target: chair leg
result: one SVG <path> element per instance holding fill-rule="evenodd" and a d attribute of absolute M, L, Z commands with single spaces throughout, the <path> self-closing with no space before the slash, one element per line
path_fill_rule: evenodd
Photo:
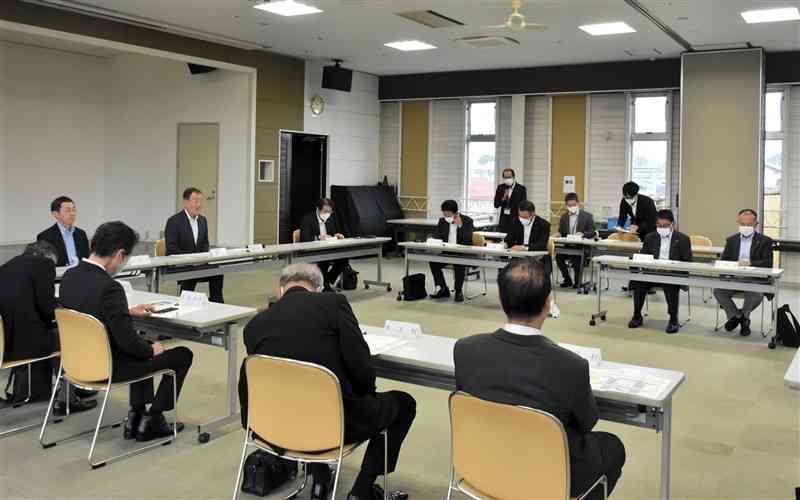
<path fill-rule="evenodd" d="M 40 432 L 39 439 L 40 443 L 43 448 L 47 448 L 57 443 L 45 444 L 44 439 L 45 437 L 47 424 L 54 405 L 55 397 L 63 376 L 63 365 L 60 364 L 58 373 L 47 409 L 45 415 Z"/>
<path fill-rule="evenodd" d="M 241 480 L 248 444 L 250 431 L 248 429 L 245 433 L 245 437 L 239 466 L 237 471 L 237 475 L 234 483 L 234 487 L 233 491 L 232 500 L 237 500 L 240 487 Z"/>
<path fill-rule="evenodd" d="M 388 500 L 389 493 L 388 478 L 388 430 L 384 430 L 382 433 L 384 437 L 384 475 L 383 479 L 384 487 L 384 500 Z"/>
<path fill-rule="evenodd" d="M 716 309 L 715 318 L 715 323 L 714 332 L 718 332 L 720 327 L 719 320 L 719 313 L 721 306 L 718 305 L 715 309 Z"/>
<path fill-rule="evenodd" d="M 95 465 L 92 460 L 96 444 L 97 437 L 99 433 L 108 399 L 111 391 L 109 387 L 105 392 L 100 410 L 100 412 L 91 443 L 88 459 L 90 466 L 95 467 Z"/>
<path fill-rule="evenodd" d="M 3 411 L 7 411 L 11 409 L 15 409 L 26 405 L 30 401 L 32 394 L 32 385 L 31 381 L 32 363 L 27 364 L 28 376 L 28 387 L 26 399 L 18 403 L 14 404 L 9 408 L 4 409 Z M 0 432 L 0 437 L 3 437 L 34 428 L 39 426 L 38 420 L 36 423 L 29 424 L 17 427 Z"/>
<path fill-rule="evenodd" d="M 336 497 L 336 493 L 338 486 L 339 479 L 341 466 L 342 462 L 342 457 L 340 456 L 336 466 L 333 489 L 332 490 L 331 495 L 331 499 L 335 499 Z"/>
<path fill-rule="evenodd" d="M 454 476 L 455 474 L 454 469 L 451 465 L 450 478 L 446 500 L 451 500 L 454 487 Z"/>

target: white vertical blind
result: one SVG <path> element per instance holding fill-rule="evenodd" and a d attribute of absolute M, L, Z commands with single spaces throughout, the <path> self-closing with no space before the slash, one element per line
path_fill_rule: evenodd
<path fill-rule="evenodd" d="M 800 85 L 790 87 L 787 91 L 785 98 L 787 105 L 787 123 L 785 127 L 784 152 L 782 180 L 782 199 L 785 200 L 783 216 L 786 229 L 782 231 L 782 237 L 794 240 L 800 240 Z M 794 283 L 800 282 L 800 256 L 795 253 L 784 253 L 783 258 L 783 264 L 786 270 L 785 280 Z"/>
<path fill-rule="evenodd" d="M 399 186 L 400 172 L 401 124 L 400 102 L 383 102 L 380 107 L 380 181 L 386 176 L 390 184 Z"/>
<path fill-rule="evenodd" d="M 587 175 L 588 197 L 587 201 L 589 209 L 597 220 L 616 216 L 621 196 L 621 188 L 627 177 L 626 150 L 626 111 L 627 99 L 624 93 L 614 93 L 612 94 L 592 94 L 590 102 L 590 120 L 588 134 L 589 138 Z"/>
<path fill-rule="evenodd" d="M 495 172 L 495 179 L 499 183 L 502 176 L 502 171 L 511 166 L 512 104 L 512 97 L 502 97 L 498 99 L 498 105 L 496 135 Z"/>
<path fill-rule="evenodd" d="M 672 91 L 672 104 L 671 108 L 672 112 L 671 156 L 670 169 L 670 193 L 671 199 L 669 203 L 677 220 L 679 220 L 679 208 L 676 203 L 676 195 L 679 195 L 680 183 L 680 95 L 679 91 Z"/>
<path fill-rule="evenodd" d="M 465 133 L 466 109 L 462 100 L 433 100 L 431 105 L 429 135 L 430 139 L 428 173 L 428 217 L 439 217 L 441 202 L 448 199 L 454 199 L 463 204 L 466 173 L 465 166 Z"/>
<path fill-rule="evenodd" d="M 527 189 L 528 197 L 537 207 L 537 211 L 543 215 L 549 215 L 550 186 L 550 147 L 551 127 L 550 112 L 551 98 L 547 96 L 529 96 L 526 101 L 525 122 L 525 144 L 523 182 Z"/>

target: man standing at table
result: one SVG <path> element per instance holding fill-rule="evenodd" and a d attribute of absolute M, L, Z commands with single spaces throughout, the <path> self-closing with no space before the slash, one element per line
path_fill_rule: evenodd
<path fill-rule="evenodd" d="M 204 195 L 198 188 L 190 187 L 183 191 L 183 210 L 172 216 L 167 220 L 165 231 L 166 255 L 186 254 L 208 252 L 210 247 L 208 236 L 208 221 L 201 213 L 203 207 Z M 194 291 L 198 282 L 205 281 L 209 283 L 210 301 L 224 304 L 223 291 L 223 274 L 206 278 L 179 281 L 180 290 Z"/>
<path fill-rule="evenodd" d="M 75 226 L 77 210 L 74 201 L 66 196 L 61 196 L 52 201 L 50 208 L 52 215 L 56 221 L 54 225 L 38 234 L 36 239 L 46 241 L 55 248 L 57 255 L 56 267 L 77 265 L 79 261 L 89 256 L 89 243 L 86 233 L 81 229 Z"/>
<path fill-rule="evenodd" d="M 738 233 L 727 238 L 723 253 L 719 260 L 728 261 L 738 261 L 740 266 L 749 266 L 765 268 L 772 268 L 774 260 L 773 255 L 773 240 L 767 236 L 755 231 L 758 226 L 757 213 L 751 209 L 744 209 L 739 212 L 737 220 L 739 227 Z M 725 330 L 730 332 L 740 325 L 740 335 L 747 336 L 751 334 L 750 323 L 750 313 L 762 303 L 763 294 L 758 292 L 743 292 L 744 298 L 743 306 L 740 310 L 732 300 L 737 291 L 716 289 L 714 295 L 720 305 L 725 311 L 727 318 L 725 325 Z"/>
<path fill-rule="evenodd" d="M 580 208 L 578 194 L 574 193 L 568 193 L 565 197 L 565 204 L 568 211 L 561 216 L 559 224 L 559 232 L 561 237 L 566 237 L 570 235 L 575 235 L 585 238 L 591 238 L 594 234 L 594 222 L 592 214 Z M 575 287 L 580 288 L 582 279 L 583 257 L 571 255 L 557 255 L 556 259 L 558 267 L 563 277 L 563 281 L 560 286 L 563 288 Z M 575 271 L 575 278 L 574 283 L 569 274 L 568 262 Z"/>
<path fill-rule="evenodd" d="M 439 220 L 437 228 L 437 238 L 449 243 L 465 245 L 472 245 L 474 228 L 472 218 L 459 213 L 458 204 L 453 200 L 446 200 L 441 204 L 442 216 Z M 439 287 L 439 291 L 429 296 L 434 299 L 449 298 L 451 294 L 444 277 L 443 270 L 445 263 L 430 262 L 430 267 L 435 285 Z M 454 264 L 455 286 L 455 302 L 464 302 L 463 285 L 466 274 L 466 266 Z"/>
<path fill-rule="evenodd" d="M 688 262 L 693 260 L 690 240 L 688 236 L 674 229 L 674 216 L 671 210 L 660 210 L 657 215 L 656 230 L 645 237 L 641 253 L 652 255 L 655 259 Z M 668 308 L 669 320 L 666 329 L 666 333 L 671 334 L 677 333 L 680 328 L 678 316 L 680 285 L 658 284 L 663 289 Z M 633 294 L 634 306 L 633 316 L 629 324 L 629 328 L 637 328 L 643 325 L 642 311 L 647 293 L 656 285 L 652 283 L 631 281 L 630 286 Z"/>
<path fill-rule="evenodd" d="M 512 225 L 505 238 L 505 245 L 512 251 L 547 251 L 550 236 L 551 224 L 546 220 L 536 215 L 535 210 L 535 206 L 532 202 L 525 200 L 519 204 L 518 218 Z M 541 259 L 548 273 L 552 272 L 552 264 L 549 254 Z"/>
<path fill-rule="evenodd" d="M 637 183 L 631 181 L 623 184 L 623 197 L 620 203 L 618 219 L 617 223 L 619 228 L 624 227 L 627 219 L 631 219 L 630 232 L 638 235 L 640 240 L 644 241 L 645 237 L 649 234 L 655 231 L 657 210 L 653 199 L 645 195 L 639 194 L 640 187 Z"/>
<path fill-rule="evenodd" d="M 498 273 L 498 286 L 501 304 L 507 318 L 505 326 L 490 334 L 484 334 L 458 339 L 454 349 L 456 388 L 481 399 L 511 405 L 519 405 L 545 411 L 552 414 L 561 421 L 566 431 L 570 458 L 571 497 L 581 496 L 604 474 L 608 479 L 608 494 L 615 488 L 625 462 L 625 448 L 618 437 L 610 433 L 591 431 L 598 419 L 597 405 L 590 385 L 589 364 L 585 359 L 559 346 L 541 332 L 550 309 L 551 291 L 550 275 L 539 261 L 519 259 L 511 262 Z M 593 500 L 603 498 L 602 488 L 597 487 L 588 498 Z"/>
<path fill-rule="evenodd" d="M 520 203 L 527 199 L 526 187 L 516 182 L 514 169 L 507 168 L 502 171 L 503 183 L 497 186 L 494 202 L 494 207 L 500 209 L 500 213 L 498 226 L 500 231 L 508 233 L 518 216 L 518 208 Z"/>
<path fill-rule="evenodd" d="M 322 198 L 317 203 L 316 210 L 306 215 L 302 220 L 300 226 L 300 242 L 323 241 L 329 239 L 344 239 L 345 237 L 340 231 L 334 212 L 334 203 L 328 198 Z M 316 263 L 323 275 L 324 291 L 329 292 L 335 291 L 332 287 L 348 264 L 348 259 L 341 259 L 333 261 L 325 261 Z"/>

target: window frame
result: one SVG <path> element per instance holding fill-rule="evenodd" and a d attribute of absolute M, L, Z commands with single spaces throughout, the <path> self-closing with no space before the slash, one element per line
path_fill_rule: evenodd
<path fill-rule="evenodd" d="M 499 121 L 499 98 L 492 98 L 488 99 L 470 99 L 464 101 L 465 122 L 464 133 L 464 177 L 463 181 L 464 207 L 465 211 L 469 210 L 471 205 L 470 188 L 470 181 L 471 177 L 469 151 L 470 143 L 475 142 L 490 143 L 494 143 L 495 157 L 495 181 L 497 181 L 496 176 L 497 132 Z M 471 105 L 480 103 L 493 103 L 495 106 L 495 127 L 494 134 L 471 134 Z"/>
<path fill-rule="evenodd" d="M 762 213 L 760 217 L 763 231 L 776 228 L 779 235 L 783 235 L 786 224 L 785 218 L 787 198 L 783 196 L 784 188 L 786 160 L 788 153 L 788 125 L 789 114 L 788 105 L 789 86 L 785 85 L 766 86 L 764 93 L 764 98 L 762 121 L 762 141 L 761 145 L 762 153 L 760 172 L 761 183 L 760 204 Z M 782 156 L 781 161 L 781 181 L 780 186 L 781 206 L 779 212 L 779 226 L 767 226 L 767 217 L 766 198 L 767 194 L 766 183 L 766 141 L 781 141 Z M 781 118 L 781 131 L 766 131 L 766 94 L 776 92 L 781 94 L 780 114 Z"/>
<path fill-rule="evenodd" d="M 673 93 L 669 91 L 659 91 L 657 92 L 630 92 L 626 93 L 627 104 L 626 109 L 626 152 L 625 156 L 626 166 L 626 177 L 628 181 L 633 180 L 633 143 L 641 141 L 666 141 L 665 184 L 664 198 L 665 208 L 671 207 L 672 193 L 671 185 L 672 177 L 672 149 Z M 642 97 L 665 97 L 665 132 L 635 132 L 635 100 Z"/>

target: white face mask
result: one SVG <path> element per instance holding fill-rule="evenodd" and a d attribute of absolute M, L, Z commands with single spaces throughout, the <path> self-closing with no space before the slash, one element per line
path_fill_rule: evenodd
<path fill-rule="evenodd" d="M 325 222 L 330 218 L 331 214 L 332 213 L 320 213 L 320 219 L 324 222 Z"/>
<path fill-rule="evenodd" d="M 454 221 L 454 217 L 444 217 L 445 221 L 449 224 L 452 224 Z"/>
<path fill-rule="evenodd" d="M 739 231 L 742 236 L 747 237 L 752 236 L 754 233 L 755 228 L 752 226 L 739 226 Z"/>
<path fill-rule="evenodd" d="M 532 223 L 532 219 L 527 219 L 520 217 L 519 218 L 520 223 L 524 226 L 526 226 Z"/>
<path fill-rule="evenodd" d="M 632 205 L 636 204 L 637 200 L 637 197 L 629 198 L 625 197 L 626 202 L 630 205 Z"/>
<path fill-rule="evenodd" d="M 658 234 L 663 238 L 669 236 L 671 232 L 671 227 L 658 227 L 657 230 Z"/>
<path fill-rule="evenodd" d="M 504 184 L 509 187 L 513 185 L 514 183 L 514 178 L 505 178 L 504 180 Z"/>
<path fill-rule="evenodd" d="M 577 214 L 580 211 L 579 206 L 575 205 L 577 206 L 573 206 L 567 207 L 568 212 L 573 215 Z"/>

